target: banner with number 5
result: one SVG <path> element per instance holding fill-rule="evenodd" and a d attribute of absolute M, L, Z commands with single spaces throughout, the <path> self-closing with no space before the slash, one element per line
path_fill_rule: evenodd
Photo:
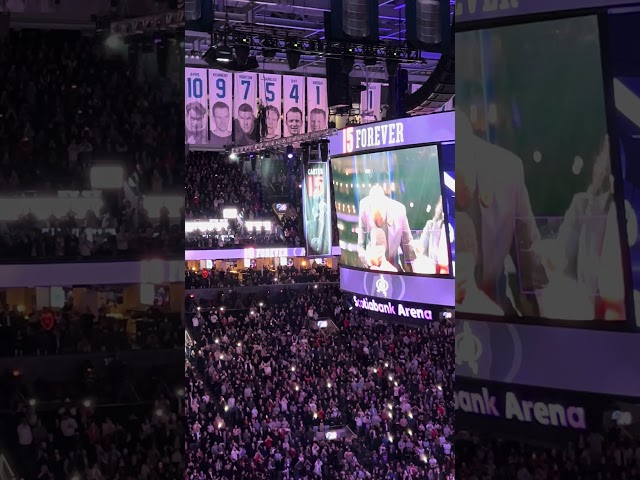
<path fill-rule="evenodd" d="M 203 145 L 208 143 L 207 84 L 207 80 L 206 69 L 194 68 L 185 68 L 185 143 L 192 145 Z"/>
<path fill-rule="evenodd" d="M 259 97 L 262 103 L 265 107 L 266 123 L 266 130 L 264 140 L 270 140 L 277 139 L 282 137 L 282 124 L 281 120 L 282 106 L 282 76 L 275 74 L 259 74 Z"/>
<path fill-rule="evenodd" d="M 283 93 L 284 131 L 285 137 L 294 136 L 306 132 L 305 99 L 305 78 L 300 76 L 293 76 L 285 75 L 283 78 Z"/>
<path fill-rule="evenodd" d="M 327 87 L 327 78 L 307 77 L 307 98 L 309 131 L 311 132 L 324 130 L 328 128 L 328 110 Z"/>
<path fill-rule="evenodd" d="M 232 73 L 209 69 L 208 71 L 209 87 L 210 111 L 210 139 L 209 143 L 212 147 L 221 148 L 232 144 L 232 130 L 233 124 L 232 120 L 233 96 Z"/>
<path fill-rule="evenodd" d="M 257 73 L 234 73 L 234 132 L 235 144 L 238 146 L 244 146 L 256 143 L 259 137 L 257 121 L 257 96 L 258 86 Z"/>

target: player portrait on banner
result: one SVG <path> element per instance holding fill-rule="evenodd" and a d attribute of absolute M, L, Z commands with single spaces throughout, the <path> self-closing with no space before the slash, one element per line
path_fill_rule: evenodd
<path fill-rule="evenodd" d="M 305 117 L 304 113 L 305 103 L 305 78 L 298 76 L 291 76 L 285 75 L 283 78 L 283 103 L 284 125 L 284 136 L 288 137 L 300 134 L 305 133 Z"/>
<path fill-rule="evenodd" d="M 232 101 L 233 97 L 232 92 L 232 76 L 230 73 L 214 70 L 209 70 L 210 116 L 210 137 L 209 144 L 214 147 L 221 148 L 232 144 Z"/>
<path fill-rule="evenodd" d="M 307 79 L 307 100 L 309 120 L 309 131 L 312 132 L 326 130 L 328 127 L 328 112 L 327 83 L 326 78 L 313 78 L 311 77 Z"/>
<path fill-rule="evenodd" d="M 282 100 L 282 79 L 281 75 L 271 74 L 259 74 L 260 98 L 263 108 L 262 115 L 264 115 L 262 122 L 262 136 L 261 140 L 272 140 L 281 138 L 282 134 L 281 110 Z"/>
<path fill-rule="evenodd" d="M 206 92 L 207 82 L 206 69 L 192 68 L 185 68 L 185 143 L 192 145 L 202 145 L 208 143 L 207 99 Z"/>
<path fill-rule="evenodd" d="M 257 118 L 257 111 L 258 107 L 257 102 L 257 74 L 253 73 L 234 73 L 234 132 L 235 144 L 238 146 L 244 146 L 256 143 L 259 139 L 259 128 Z"/>
<path fill-rule="evenodd" d="M 312 256 L 331 255 L 331 225 L 330 192 L 328 169 L 329 169 L 328 163 L 311 163 L 306 166 L 304 192 L 304 201 L 305 231 L 307 247 L 307 255 Z"/>

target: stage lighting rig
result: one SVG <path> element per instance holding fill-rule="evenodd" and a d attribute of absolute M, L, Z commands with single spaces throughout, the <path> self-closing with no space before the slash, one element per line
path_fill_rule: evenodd
<path fill-rule="evenodd" d="M 303 134 L 263 142 L 252 145 L 236 147 L 232 148 L 231 152 L 239 155 L 246 154 L 255 154 L 253 153 L 269 150 L 273 152 L 281 152 L 285 154 L 289 154 L 289 147 L 293 152 L 293 145 L 300 143 L 311 142 L 317 142 L 328 139 L 327 138 L 335 134 L 338 130 L 333 128 L 322 131 L 310 132 Z"/>
<path fill-rule="evenodd" d="M 272 58 L 276 52 L 286 53 L 291 69 L 299 55 L 330 57 L 335 58 L 341 58 L 346 54 L 358 59 L 366 60 L 368 64 L 383 63 L 389 58 L 396 60 L 403 64 L 412 63 L 425 63 L 420 50 L 407 47 L 390 46 L 385 44 L 381 44 L 373 46 L 355 42 L 346 42 L 324 41 L 315 39 L 299 38 L 294 39 L 279 31 L 275 30 L 256 32 L 239 32 L 236 26 L 236 31 L 218 32 L 217 41 L 221 42 L 225 36 L 228 45 L 235 45 L 238 34 L 244 35 L 247 41 L 246 43 L 252 51 L 261 51 L 266 58 Z"/>

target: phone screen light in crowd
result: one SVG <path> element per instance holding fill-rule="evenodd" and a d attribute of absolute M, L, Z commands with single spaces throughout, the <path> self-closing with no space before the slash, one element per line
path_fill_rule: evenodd
<path fill-rule="evenodd" d="M 326 432 L 325 435 L 325 439 L 328 440 L 336 440 L 337 438 L 337 432 Z"/>
<path fill-rule="evenodd" d="M 439 391 L 442 391 L 442 386 L 439 384 L 437 384 L 436 387 Z"/>
<path fill-rule="evenodd" d="M 412 436 L 413 434 L 412 430 L 410 429 L 408 429 L 407 432 L 409 436 Z"/>
<path fill-rule="evenodd" d="M 238 155 L 235 153 L 230 153 L 229 155 L 229 159 L 232 160 L 236 160 L 238 159 Z"/>
<path fill-rule="evenodd" d="M 84 399 L 82 403 L 82 405 L 86 408 L 91 408 L 92 404 L 92 403 L 91 399 Z"/>
<path fill-rule="evenodd" d="M 17 309 L 18 313 L 22 313 L 21 314 L 25 312 L 25 306 L 22 304 L 21 304 L 17 306 Z"/>
<path fill-rule="evenodd" d="M 385 368 L 388 368 L 389 367 L 389 363 L 387 362 L 384 363 Z"/>
<path fill-rule="evenodd" d="M 229 409 L 228 405 L 225 405 L 224 407 L 224 411 L 227 412 Z"/>
<path fill-rule="evenodd" d="M 176 396 L 180 397 L 184 397 L 185 393 L 185 392 L 184 388 L 178 388 L 176 391 Z"/>
<path fill-rule="evenodd" d="M 163 409 L 159 408 L 155 411 L 156 416 L 161 417 L 165 414 L 164 413 Z"/>
<path fill-rule="evenodd" d="M 34 398 L 30 398 L 28 402 L 29 406 L 34 407 L 37 403 L 36 399 Z"/>
<path fill-rule="evenodd" d="M 264 303 L 263 305 L 263 302 L 260 302 L 259 305 L 259 307 L 263 307 Z"/>
<path fill-rule="evenodd" d="M 217 337 L 214 341 L 215 344 L 219 344 L 219 340 Z"/>
<path fill-rule="evenodd" d="M 223 218 L 226 219 L 236 219 L 238 216 L 238 209 L 236 208 L 224 208 L 223 211 Z"/>
<path fill-rule="evenodd" d="M 197 309 L 197 311 L 200 311 L 201 309 L 202 308 L 198 306 Z"/>
<path fill-rule="evenodd" d="M 327 382 L 327 388 L 331 388 L 332 387 L 332 383 L 331 382 Z"/>
<path fill-rule="evenodd" d="M 314 289 L 317 289 L 318 287 L 318 285 L 314 285 Z"/>
<path fill-rule="evenodd" d="M 253 310 L 251 310 L 250 313 L 250 315 L 253 315 L 251 316 L 255 315 L 255 311 Z"/>
<path fill-rule="evenodd" d="M 222 312 L 224 312 L 224 307 L 220 307 L 219 310 Z"/>

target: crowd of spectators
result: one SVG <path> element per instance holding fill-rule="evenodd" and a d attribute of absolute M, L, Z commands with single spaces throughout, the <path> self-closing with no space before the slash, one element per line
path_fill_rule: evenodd
<path fill-rule="evenodd" d="M 513 480 L 640 480 L 640 437 L 622 428 L 616 427 L 603 434 L 593 432 L 580 435 L 576 441 L 564 446 L 545 446 L 520 440 L 497 439 L 494 435 L 479 435 L 460 431 L 456 440 L 456 449 L 459 463 L 458 474 L 461 478 L 472 480 Z"/>
<path fill-rule="evenodd" d="M 9 454 L 14 473 L 24 480 L 131 480 L 146 479 L 173 480 L 179 478 L 183 470 L 183 444 L 184 426 L 180 414 L 180 397 L 175 392 L 171 395 L 157 394 L 155 401 L 139 405 L 103 406 L 94 399 L 74 400 L 68 398 L 56 406 L 41 405 L 35 399 L 22 403 L 18 408 L 17 414 L 7 418 L 1 417 L 3 438 L 0 442 L 5 454 Z"/>
<path fill-rule="evenodd" d="M 224 208 L 233 207 L 238 209 L 239 221 L 233 221 L 229 228 L 222 228 L 218 231 L 194 231 L 186 234 L 186 248 L 193 249 L 239 248 L 256 245 L 265 246 L 275 245 L 304 246 L 303 234 L 300 229 L 300 211 L 290 208 L 288 213 L 280 219 L 276 216 L 264 190 L 262 176 L 247 162 L 239 160 L 233 161 L 218 152 L 189 152 L 187 159 L 185 207 L 187 220 L 221 219 Z M 247 228 L 245 222 L 254 220 L 271 221 L 273 225 L 272 231 L 255 228 Z"/>
<path fill-rule="evenodd" d="M 13 222 L 0 224 L 0 257 L 6 262 L 21 261 L 40 261 L 43 257 L 57 261 L 104 260 L 130 258 L 138 258 L 142 255 L 184 251 L 184 240 L 183 231 L 184 219 L 176 220 L 171 219 L 167 208 L 161 208 L 160 219 L 152 220 L 145 211 L 136 212 L 128 201 L 124 201 L 121 210 L 113 214 L 106 209 L 97 215 L 90 209 L 83 218 L 78 218 L 71 212 L 63 218 L 51 218 L 43 222 L 28 214 Z"/>
<path fill-rule="evenodd" d="M 173 119 L 181 117 L 182 96 L 175 80 L 163 76 L 152 80 L 138 77 L 139 68 L 120 53 L 111 52 L 101 35 L 86 36 L 79 32 L 34 30 L 11 30 L 0 41 L 0 187 L 9 203 L 7 196 L 51 197 L 61 190 L 91 190 L 89 170 L 93 165 L 105 161 L 121 163 L 133 188 L 127 198 L 124 191 L 116 191 L 106 195 L 103 211 L 70 213 L 64 218 L 37 219 L 26 211 L 17 219 L 8 218 L 0 224 L 0 249 L 2 257 L 22 260 L 42 256 L 71 259 L 99 258 L 161 251 L 183 245 L 182 235 L 183 225 L 178 219 L 156 218 L 157 212 L 151 212 L 151 218 L 134 199 L 147 194 L 164 194 L 182 191 L 183 172 L 177 155 L 183 151 L 180 127 Z"/>
<path fill-rule="evenodd" d="M 146 311 L 114 316 L 102 311 L 95 315 L 90 312 L 69 308 L 36 310 L 29 315 L 19 312 L 15 306 L 6 306 L 0 310 L 0 356 L 56 355 L 74 353 L 116 352 L 120 351 L 144 349 L 179 348 L 184 342 L 181 314 L 166 313 L 156 309 Z"/>
<path fill-rule="evenodd" d="M 293 266 L 279 266 L 273 269 L 264 268 L 260 269 L 249 268 L 238 270 L 226 269 L 228 270 L 208 270 L 205 277 L 202 271 L 185 270 L 185 289 L 203 288 L 240 287 L 300 283 L 322 283 L 339 281 L 339 271 L 334 271 L 329 267 L 315 264 L 307 268 L 297 268 Z"/>
<path fill-rule="evenodd" d="M 452 480 L 455 475 L 453 382 L 454 378 L 454 325 L 448 321 L 436 321 L 420 328 L 376 322 L 357 310 L 343 309 L 339 290 L 334 286 L 323 286 L 300 293 L 285 290 L 280 302 L 242 312 L 205 311 L 189 303 L 186 321 L 195 340 L 190 347 L 185 371 L 186 395 L 186 478 L 230 480 L 247 479 L 319 479 Z M 318 330 L 316 319 L 330 317 L 335 328 Z"/>

